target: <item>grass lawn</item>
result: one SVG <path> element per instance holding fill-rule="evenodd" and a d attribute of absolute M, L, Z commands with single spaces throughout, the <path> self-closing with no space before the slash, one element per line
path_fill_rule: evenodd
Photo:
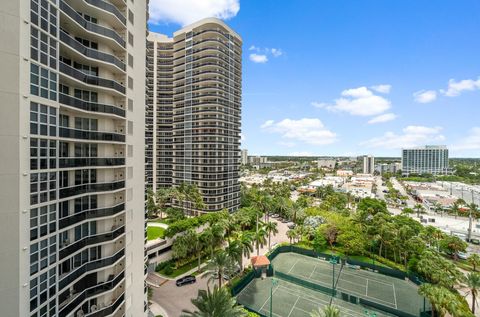
<path fill-rule="evenodd" d="M 147 239 L 149 240 L 153 240 L 159 238 L 163 238 L 164 236 L 165 229 L 161 227 L 157 227 L 149 226 L 147 228 Z"/>

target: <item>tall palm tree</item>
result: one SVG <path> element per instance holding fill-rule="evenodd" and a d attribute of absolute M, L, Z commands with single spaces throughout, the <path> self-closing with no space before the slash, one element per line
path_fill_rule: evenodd
<path fill-rule="evenodd" d="M 436 316 L 436 312 L 440 317 L 444 317 L 448 311 L 448 301 L 452 299 L 452 293 L 445 288 L 440 286 L 433 285 L 428 283 L 424 283 L 419 287 L 418 292 L 421 295 L 427 298 L 430 302 L 432 306 L 432 317 Z"/>
<path fill-rule="evenodd" d="M 475 315 L 476 300 L 478 293 L 480 289 L 480 274 L 475 272 L 467 274 L 465 281 L 470 293 L 472 297 L 472 303 L 471 310 L 474 315 Z"/>
<path fill-rule="evenodd" d="M 253 252 L 253 235 L 249 232 L 245 232 L 240 235 L 238 241 L 242 250 L 243 255 L 240 259 L 240 268 L 243 272 L 243 256 L 249 258 L 251 253 Z"/>
<path fill-rule="evenodd" d="M 230 257 L 230 259 L 236 262 L 240 265 L 243 255 L 243 250 L 239 240 L 234 240 L 229 242 L 228 246 L 225 249 L 226 254 Z"/>
<path fill-rule="evenodd" d="M 219 288 L 215 286 L 212 292 L 209 287 L 207 290 L 198 290 L 198 298 L 190 300 L 196 308 L 196 312 L 192 312 L 185 310 L 183 312 L 182 317 L 222 317 L 226 316 L 233 317 L 246 317 L 247 313 L 242 308 L 236 304 L 236 300 L 230 294 L 226 288 Z"/>
<path fill-rule="evenodd" d="M 472 266 L 473 267 L 473 271 L 476 272 L 478 267 L 480 266 L 480 255 L 478 253 L 474 253 L 470 255 L 467 260 Z"/>
<path fill-rule="evenodd" d="M 203 251 L 205 247 L 205 242 L 201 235 L 196 232 L 192 230 L 192 249 L 195 254 L 196 254 L 198 261 L 198 271 L 200 271 L 201 263 L 201 256 Z"/>
<path fill-rule="evenodd" d="M 185 182 L 176 187 L 174 194 L 174 198 L 179 201 L 182 207 L 186 210 L 188 214 L 192 214 L 193 209 L 201 209 L 205 207 L 202 196 L 198 188 L 195 184 L 189 184 Z"/>
<path fill-rule="evenodd" d="M 175 189 L 171 188 L 159 188 L 155 193 L 151 188 L 147 188 L 147 201 L 146 205 L 149 216 L 157 216 L 160 212 L 160 218 L 163 218 L 163 212 L 164 210 L 170 202 L 174 194 Z"/>
<path fill-rule="evenodd" d="M 259 251 L 260 247 L 263 247 L 267 241 L 266 242 L 267 231 L 262 227 L 261 226 L 254 234 L 254 239 L 255 245 L 257 252 L 257 256 L 259 255 Z"/>
<path fill-rule="evenodd" d="M 417 218 L 421 217 L 420 216 L 420 213 L 424 211 L 425 209 L 423 205 L 421 204 L 415 204 L 414 209 L 416 210 L 417 214 Z"/>
<path fill-rule="evenodd" d="M 340 310 L 336 307 L 331 305 L 327 305 L 320 309 L 316 310 L 311 313 L 310 314 L 311 317 L 340 317 Z"/>
<path fill-rule="evenodd" d="M 278 231 L 277 227 L 278 225 L 276 222 L 272 222 L 271 221 L 267 223 L 266 223 L 264 227 L 268 234 L 268 247 L 270 251 L 271 249 L 271 239 L 272 233 L 274 237 L 278 232 Z"/>
<path fill-rule="evenodd" d="M 211 227 L 209 227 L 204 230 L 201 235 L 201 238 L 203 242 L 210 252 L 210 255 L 212 259 L 215 248 L 214 241 L 215 239 Z"/>
<path fill-rule="evenodd" d="M 226 252 L 222 250 L 216 253 L 210 261 L 208 265 L 210 276 L 210 281 L 215 280 L 213 279 L 218 278 L 218 287 L 220 288 L 222 287 L 223 277 L 225 274 L 231 272 L 233 268 L 233 262 Z"/>

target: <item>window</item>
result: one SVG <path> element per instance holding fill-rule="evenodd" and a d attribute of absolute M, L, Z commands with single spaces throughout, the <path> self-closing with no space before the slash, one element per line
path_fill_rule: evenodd
<path fill-rule="evenodd" d="M 32 208 L 30 211 L 30 241 L 43 237 L 49 233 L 53 233 L 56 229 L 56 204 L 52 204 L 50 205 L 43 206 L 36 208 Z"/>
<path fill-rule="evenodd" d="M 35 138 L 31 138 L 30 143 L 30 170 L 47 169 L 52 169 L 56 168 L 57 146 L 55 140 L 39 139 Z"/>
<path fill-rule="evenodd" d="M 86 130 L 93 131 L 97 131 L 98 129 L 98 121 L 97 119 L 83 118 L 79 117 L 75 117 L 75 129 Z"/>
<path fill-rule="evenodd" d="M 133 89 L 133 78 L 129 76 L 128 77 L 128 87 L 129 89 Z"/>
<path fill-rule="evenodd" d="M 39 173 L 30 173 L 30 204 L 33 205 L 50 201 L 56 199 L 56 172 L 43 172 Z"/>
<path fill-rule="evenodd" d="M 129 32 L 128 33 L 128 43 L 132 46 L 134 45 L 134 41 L 133 34 Z"/>
<path fill-rule="evenodd" d="M 85 46 L 93 49 L 98 50 L 98 44 L 99 43 L 95 42 L 81 38 L 82 37 L 75 37 L 75 41 L 76 40 L 81 43 L 81 44 Z"/>
<path fill-rule="evenodd" d="M 128 65 L 133 68 L 133 56 L 130 54 L 128 54 Z"/>
<path fill-rule="evenodd" d="M 134 22 L 134 15 L 133 13 L 129 8 L 128 13 L 128 19 L 129 21 L 133 26 Z"/>
<path fill-rule="evenodd" d="M 56 69 L 57 42 L 54 38 L 32 26 L 31 27 L 31 46 L 30 44 L 31 58 L 34 60 L 46 66 Z"/>
<path fill-rule="evenodd" d="M 55 107 L 51 107 L 41 104 L 31 102 L 30 107 L 30 133 L 35 135 L 52 136 L 56 136 L 57 118 L 57 110 Z"/>
<path fill-rule="evenodd" d="M 42 97 L 48 99 L 56 101 L 57 97 L 57 74 L 54 72 L 42 67 L 32 63 L 31 65 L 30 88 L 31 94 Z"/>

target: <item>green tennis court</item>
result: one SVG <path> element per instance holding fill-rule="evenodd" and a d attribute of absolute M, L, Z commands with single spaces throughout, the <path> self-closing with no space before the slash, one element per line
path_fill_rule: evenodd
<path fill-rule="evenodd" d="M 312 311 L 329 305 L 330 296 L 324 293 L 320 292 L 291 283 L 281 279 L 275 279 L 277 283 L 273 287 L 272 315 L 278 317 L 309 317 Z M 262 279 L 258 278 L 253 280 L 237 295 L 237 302 L 266 316 L 270 316 L 270 293 L 272 285 L 272 278 L 268 278 Z M 339 308 L 341 312 L 341 316 L 350 317 L 366 316 L 364 307 L 360 305 L 347 302 L 340 299 L 334 298 L 332 303 Z M 368 309 L 369 313 L 375 313 L 377 317 L 390 317 L 391 315 L 374 310 Z"/>
<path fill-rule="evenodd" d="M 363 270 L 345 265 L 341 271 L 341 264 L 335 265 L 335 282 L 338 278 L 337 290 L 363 299 L 399 310 L 412 315 L 418 316 L 419 312 L 423 309 L 424 301 L 417 291 L 417 286 L 408 281 L 392 277 L 369 271 Z M 280 272 L 328 288 L 332 288 L 332 275 L 333 265 L 327 261 L 294 253 L 280 253 L 274 258 L 272 262 L 275 272 Z"/>

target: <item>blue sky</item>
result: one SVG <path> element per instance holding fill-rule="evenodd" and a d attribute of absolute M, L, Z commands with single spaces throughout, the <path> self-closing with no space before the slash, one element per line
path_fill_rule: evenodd
<path fill-rule="evenodd" d="M 480 157 L 480 1 L 476 0 L 388 0 L 199 0 L 150 0 L 151 30 L 169 35 L 182 26 L 204 17 L 215 16 L 222 18 L 243 37 L 243 63 L 242 146 L 252 154 L 281 155 L 350 155 L 371 154 L 385 156 L 399 156 L 402 147 L 430 144 L 447 144 L 453 157 Z"/>

